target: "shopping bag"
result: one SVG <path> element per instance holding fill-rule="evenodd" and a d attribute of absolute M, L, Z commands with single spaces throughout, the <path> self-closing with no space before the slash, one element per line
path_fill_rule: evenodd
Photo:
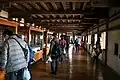
<path fill-rule="evenodd" d="M 94 48 L 91 56 L 92 57 L 97 56 L 95 51 Z"/>
<path fill-rule="evenodd" d="M 66 55 L 66 50 L 64 48 L 64 53 L 62 54 Z"/>
<path fill-rule="evenodd" d="M 29 69 L 24 69 L 23 78 L 23 80 L 29 80 L 31 78 L 30 73 L 28 70 Z"/>
<path fill-rule="evenodd" d="M 52 62 L 52 60 L 50 56 L 49 56 L 46 61 L 46 63 Z"/>

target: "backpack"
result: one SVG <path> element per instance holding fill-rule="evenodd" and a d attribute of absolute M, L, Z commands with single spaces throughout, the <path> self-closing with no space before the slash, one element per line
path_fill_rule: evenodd
<path fill-rule="evenodd" d="M 34 60 L 34 52 L 30 46 L 28 44 L 29 52 L 29 62 L 33 62 Z"/>
<path fill-rule="evenodd" d="M 76 41 L 75 39 L 75 43 L 77 46 L 79 41 L 77 39 Z"/>
<path fill-rule="evenodd" d="M 59 57 L 61 52 L 60 47 L 60 45 L 55 41 L 54 40 L 55 44 L 53 45 L 51 58 L 55 58 Z"/>

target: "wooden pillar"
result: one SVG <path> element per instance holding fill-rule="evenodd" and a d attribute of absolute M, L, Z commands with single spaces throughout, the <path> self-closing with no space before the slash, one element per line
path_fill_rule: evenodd
<path fill-rule="evenodd" d="M 47 31 L 45 31 L 44 34 L 44 42 L 45 46 L 43 50 L 43 60 L 45 61 L 47 53 L 47 47 L 48 41 L 47 36 L 48 38 Z"/>
<path fill-rule="evenodd" d="M 105 56 L 105 63 L 107 66 L 107 57 L 108 53 L 107 55 L 108 49 L 108 33 L 109 23 L 109 19 L 107 19 L 106 22 L 106 43 Z"/>
<path fill-rule="evenodd" d="M 15 34 L 18 34 L 18 25 L 16 25 L 15 32 Z"/>
<path fill-rule="evenodd" d="M 29 45 L 30 43 L 30 37 L 31 31 L 29 26 L 27 29 L 27 41 Z"/>
<path fill-rule="evenodd" d="M 100 34 L 99 30 L 99 26 L 98 24 L 97 31 L 97 35 L 98 33 L 97 40 L 100 40 Z"/>
<path fill-rule="evenodd" d="M 36 40 L 35 42 L 36 39 L 36 35 L 35 32 L 33 33 L 34 37 L 34 46 L 35 44 Z"/>

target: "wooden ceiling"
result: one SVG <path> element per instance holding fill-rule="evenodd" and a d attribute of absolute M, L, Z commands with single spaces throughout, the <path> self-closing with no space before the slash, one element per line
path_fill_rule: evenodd
<path fill-rule="evenodd" d="M 92 4 L 91 0 L 0 0 L 0 5 L 1 9 L 7 10 L 9 13 L 9 17 L 12 18 L 12 17 L 17 18 L 24 18 L 26 23 L 35 23 L 35 25 L 44 27 L 45 28 L 55 31 L 64 32 L 73 32 L 80 33 L 86 30 L 91 27 L 92 27 L 96 24 L 99 24 L 99 20 L 102 19 L 106 19 L 108 16 L 108 7 L 96 7 L 92 6 Z"/>

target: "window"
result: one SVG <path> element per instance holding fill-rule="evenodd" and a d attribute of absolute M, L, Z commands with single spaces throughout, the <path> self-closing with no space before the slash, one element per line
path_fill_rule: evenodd
<path fill-rule="evenodd" d="M 95 33 L 94 40 L 94 44 L 96 44 L 98 35 L 96 34 Z"/>
<path fill-rule="evenodd" d="M 82 37 L 82 38 L 84 42 L 85 36 Z"/>
<path fill-rule="evenodd" d="M 88 35 L 88 44 L 91 44 L 91 35 Z"/>
<path fill-rule="evenodd" d="M 101 33 L 100 41 L 101 47 L 101 49 L 106 49 L 106 32 L 102 32 L 104 33 Z"/>

